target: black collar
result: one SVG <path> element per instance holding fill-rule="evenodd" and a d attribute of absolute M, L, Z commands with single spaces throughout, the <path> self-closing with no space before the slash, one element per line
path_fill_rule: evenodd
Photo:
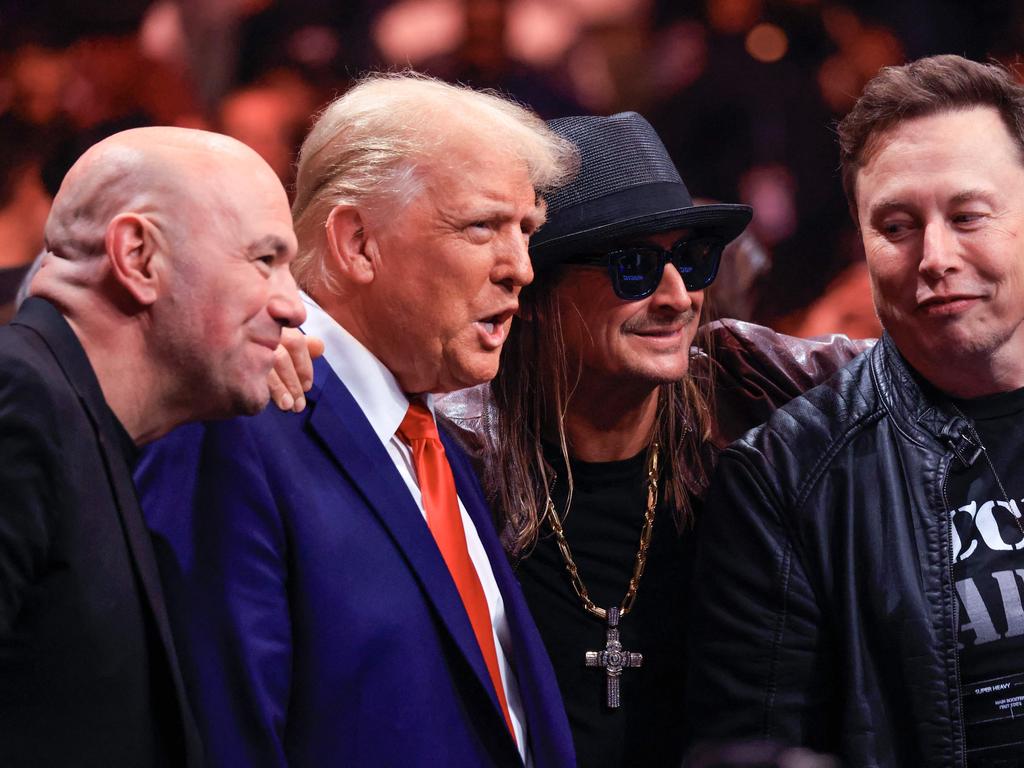
<path fill-rule="evenodd" d="M 130 466 L 134 466 L 139 454 L 138 448 L 117 417 L 107 404 L 92 366 L 78 338 L 64 317 L 53 304 L 42 298 L 28 297 L 10 324 L 25 327 L 36 333 L 49 348 L 75 390 L 98 431 L 114 441 L 113 448 L 123 455 Z"/>

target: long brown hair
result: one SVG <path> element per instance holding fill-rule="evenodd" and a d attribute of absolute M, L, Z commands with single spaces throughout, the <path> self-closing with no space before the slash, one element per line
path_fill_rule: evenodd
<path fill-rule="evenodd" d="M 556 269 L 539 276 L 520 296 L 522 311 L 514 321 L 503 350 L 499 372 L 491 386 L 496 412 L 492 443 L 485 452 L 484 484 L 498 517 L 506 550 L 514 557 L 522 556 L 537 541 L 554 472 L 544 456 L 543 437 L 555 437 L 566 466 L 570 505 L 573 485 L 564 419 L 579 372 L 569 370 L 556 289 L 562 270 Z M 712 432 L 712 366 L 692 366 L 691 370 L 681 381 L 660 385 L 656 425 L 651 441 L 661 445 L 661 489 L 680 531 L 692 523 L 693 511 L 692 498 L 706 490 L 713 458 Z"/>

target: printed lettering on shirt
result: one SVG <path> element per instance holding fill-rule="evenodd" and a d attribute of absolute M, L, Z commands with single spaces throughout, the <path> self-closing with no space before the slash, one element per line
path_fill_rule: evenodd
<path fill-rule="evenodd" d="M 955 586 L 963 611 L 963 619 L 960 624 L 959 647 L 984 645 L 1003 639 L 1024 635 L 1024 600 L 1021 595 L 1024 584 L 1024 568 L 1013 569 L 1005 567 L 1011 563 L 1003 562 L 998 570 L 974 572 L 972 576 L 957 580 Z M 1024 549 L 1024 536 L 1017 524 L 1022 515 L 1017 500 L 988 500 L 983 502 L 971 501 L 952 511 L 952 553 L 954 561 L 961 564 L 990 552 L 1012 552 Z"/>
<path fill-rule="evenodd" d="M 979 505 L 974 500 L 960 507 L 953 512 L 953 561 L 963 562 L 975 553 L 978 546 L 982 545 L 993 551 L 1007 551 L 1024 549 L 1024 533 L 1019 533 L 1017 540 L 1008 542 L 1003 538 L 997 517 L 1011 515 L 1019 520 L 1022 516 L 1016 501 L 1012 499 L 1008 503 L 1004 500 L 989 500 Z M 967 547 L 963 549 L 962 538 L 967 533 L 968 543 Z"/>

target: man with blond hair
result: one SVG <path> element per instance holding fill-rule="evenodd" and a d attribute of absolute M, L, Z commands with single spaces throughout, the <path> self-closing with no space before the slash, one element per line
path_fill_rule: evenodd
<path fill-rule="evenodd" d="M 142 472 L 147 517 L 161 539 L 162 564 L 198 718 L 213 764 L 256 766 L 568 766 L 574 763 L 571 740 L 551 666 L 504 554 L 475 476 L 464 455 L 435 424 L 431 395 L 491 380 L 522 288 L 533 278 L 526 243 L 545 217 L 539 196 L 570 172 L 575 153 L 532 113 L 498 97 L 408 74 L 365 79 L 324 111 L 301 149 L 293 214 L 300 247 L 294 271 L 306 294 L 307 330 L 327 343 L 303 415 L 275 413 L 180 432 L 159 445 Z"/>
<path fill-rule="evenodd" d="M 286 195 L 271 169 L 254 152 L 228 137 L 188 129 L 148 128 L 120 133 L 90 148 L 70 170 L 56 197 L 45 230 L 47 254 L 28 298 L 9 326 L 0 330 L 0 763 L 5 766 L 200 766 L 199 738 L 186 700 L 152 548 L 133 488 L 130 468 L 139 447 L 186 421 L 257 412 L 268 400 L 267 380 L 283 326 L 296 326 L 306 316 L 287 264 L 296 252 Z"/>

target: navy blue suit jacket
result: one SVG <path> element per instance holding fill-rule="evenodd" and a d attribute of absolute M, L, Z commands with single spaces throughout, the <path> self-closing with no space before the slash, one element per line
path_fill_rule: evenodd
<path fill-rule="evenodd" d="M 147 520 L 153 532 L 187 684 L 213 766 L 521 766 L 460 597 L 422 516 L 388 454 L 345 386 L 323 360 L 316 362 L 314 386 L 303 414 L 283 413 L 272 407 L 259 416 L 182 428 L 149 449 L 136 475 Z M 571 737 L 551 665 L 497 537 L 475 475 L 460 448 L 442 434 L 460 496 L 478 530 L 502 594 L 513 641 L 510 656 L 525 709 L 530 749 L 537 768 L 574 766 Z"/>

